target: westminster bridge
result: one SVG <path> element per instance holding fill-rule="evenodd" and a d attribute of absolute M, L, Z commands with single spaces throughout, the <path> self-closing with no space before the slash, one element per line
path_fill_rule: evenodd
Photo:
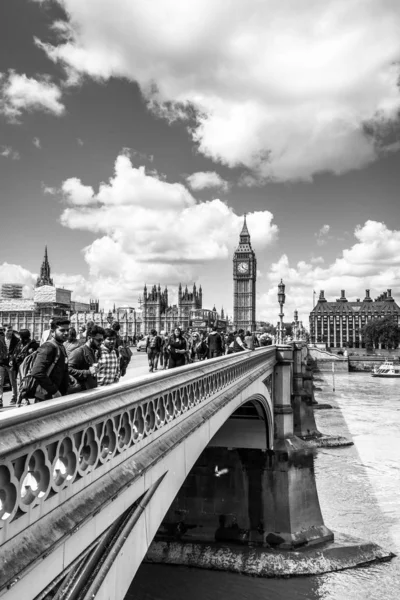
<path fill-rule="evenodd" d="M 315 423 L 311 406 L 312 377 L 306 367 L 307 349 L 303 343 L 294 343 L 289 346 L 268 347 L 197 363 L 145 377 L 7 412 L 0 419 L 0 598 L 7 600 L 65 598 L 122 600 L 156 533 L 162 531 L 176 537 L 190 527 L 199 540 L 214 540 L 222 515 L 228 520 L 235 514 L 233 526 L 224 528 L 225 539 L 239 529 L 249 543 L 289 548 L 333 539 L 333 535 L 323 523 L 316 489 L 313 466 L 313 450 L 302 440 L 315 433 Z"/>

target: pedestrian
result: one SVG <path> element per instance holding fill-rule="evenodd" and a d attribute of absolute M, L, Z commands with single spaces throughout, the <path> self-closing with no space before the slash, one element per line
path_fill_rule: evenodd
<path fill-rule="evenodd" d="M 53 317 L 51 325 L 52 336 L 50 340 L 43 343 L 38 349 L 36 358 L 30 375 L 35 378 L 39 385 L 36 391 L 35 398 L 35 403 L 53 398 L 57 398 L 67 394 L 69 384 L 68 365 L 68 361 L 64 343 L 68 336 L 70 322 L 67 317 L 57 316 L 59 317 Z"/>
<path fill-rule="evenodd" d="M 187 348 L 187 344 L 182 334 L 182 328 L 176 327 L 169 341 L 168 345 L 170 352 L 169 365 L 169 369 L 185 365 L 185 356 Z"/>
<path fill-rule="evenodd" d="M 12 397 L 10 403 L 11 405 L 15 405 L 17 401 L 17 382 L 16 377 L 17 373 L 14 361 L 14 353 L 19 343 L 19 339 L 15 334 L 11 325 L 6 325 L 2 330 L 3 335 L 1 336 L 4 346 L 2 346 L 3 349 L 0 355 L 0 404 L 2 407 L 3 392 L 5 375 L 7 372 L 12 389 Z"/>
<path fill-rule="evenodd" d="M 116 331 L 110 328 L 104 329 L 104 340 L 100 349 L 100 354 L 98 362 L 97 381 L 98 386 L 103 386 L 118 382 L 120 377 L 120 360 L 115 348 L 117 335 Z"/>
<path fill-rule="evenodd" d="M 53 318 L 50 318 L 49 321 L 49 328 L 43 331 L 40 341 L 40 346 L 51 339 L 52 339 L 53 335 L 52 330 L 52 326 Z"/>
<path fill-rule="evenodd" d="M 117 321 L 116 321 L 112 324 L 112 328 L 116 333 L 116 337 L 115 348 L 118 355 L 118 348 L 123 345 L 123 341 L 121 336 L 120 335 L 121 324 Z"/>
<path fill-rule="evenodd" d="M 120 359 L 120 363 L 121 377 L 125 376 L 127 369 L 132 357 L 132 352 L 129 346 L 129 344 L 128 340 L 123 340 L 123 344 L 119 348 Z"/>
<path fill-rule="evenodd" d="M 97 380 L 96 376 L 97 370 L 98 355 L 101 345 L 104 341 L 105 333 L 104 329 L 98 325 L 94 325 L 90 330 L 88 338 L 84 345 L 80 346 L 71 352 L 69 358 L 68 369 L 69 375 L 76 379 L 82 390 L 97 388 Z"/>
<path fill-rule="evenodd" d="M 19 372 L 19 368 L 26 357 L 31 354 L 38 349 L 39 343 L 35 339 L 31 339 L 31 332 L 27 329 L 20 329 L 19 334 L 20 340 L 14 352 L 14 367 L 17 374 L 17 390 L 19 387 L 20 379 Z M 19 404 L 17 398 L 17 405 Z"/>
<path fill-rule="evenodd" d="M 244 336 L 244 341 L 248 349 L 253 350 L 254 350 L 254 340 L 252 335 L 250 331 L 247 331 L 245 337 Z"/>
<path fill-rule="evenodd" d="M 201 332 L 195 334 L 194 345 L 194 350 L 195 356 L 199 362 L 200 361 L 207 359 L 208 355 L 208 347 L 204 338 L 204 334 L 205 333 Z"/>
<path fill-rule="evenodd" d="M 235 336 L 233 349 L 235 353 L 238 352 L 243 351 L 247 349 L 246 345 L 244 341 L 244 331 L 243 329 L 239 329 L 236 336 Z"/>
<path fill-rule="evenodd" d="M 162 342 L 160 336 L 157 335 L 157 331 L 154 329 L 152 329 L 147 339 L 146 346 L 146 350 L 148 358 L 149 368 L 149 372 L 152 372 L 158 368 L 158 362 L 161 350 L 161 346 Z"/>
<path fill-rule="evenodd" d="M 164 371 L 165 370 L 166 370 L 168 366 L 169 356 L 169 352 L 168 348 L 169 344 L 169 338 L 166 332 L 162 330 L 160 336 L 161 338 L 160 363 L 160 367 L 162 367 Z"/>
<path fill-rule="evenodd" d="M 213 326 L 207 338 L 208 352 L 208 358 L 213 358 L 217 357 L 222 356 L 222 349 L 223 347 L 221 337 L 217 330 L 217 326 Z"/>
<path fill-rule="evenodd" d="M 67 356 L 69 357 L 72 351 L 81 346 L 80 340 L 77 339 L 77 333 L 75 328 L 70 326 L 68 334 L 68 338 L 66 342 L 64 342 L 64 346 L 66 350 Z"/>

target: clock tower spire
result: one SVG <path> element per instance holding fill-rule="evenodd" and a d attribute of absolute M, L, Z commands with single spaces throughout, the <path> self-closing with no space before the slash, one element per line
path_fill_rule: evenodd
<path fill-rule="evenodd" d="M 256 280 L 257 262 L 255 253 L 251 246 L 251 241 L 245 214 L 243 225 L 240 235 L 239 244 L 233 256 L 233 278 L 234 296 L 233 301 L 234 313 L 233 317 L 235 329 L 241 329 L 255 331 L 256 327 Z"/>

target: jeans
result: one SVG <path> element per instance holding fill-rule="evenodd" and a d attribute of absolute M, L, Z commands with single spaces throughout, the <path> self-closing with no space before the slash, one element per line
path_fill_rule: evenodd
<path fill-rule="evenodd" d="M 4 365 L 0 365 L 0 400 L 3 396 L 3 390 L 5 375 L 5 373 L 7 370 L 12 388 L 13 396 L 14 399 L 17 399 L 17 389 L 16 374 L 12 367 Z"/>
<path fill-rule="evenodd" d="M 155 350 L 151 349 L 148 349 L 148 358 L 149 366 L 152 370 L 155 369 L 157 370 L 158 364 L 159 354 L 160 353 Z"/>

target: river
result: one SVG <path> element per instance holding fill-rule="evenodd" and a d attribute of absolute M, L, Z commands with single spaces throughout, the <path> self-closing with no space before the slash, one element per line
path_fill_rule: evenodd
<path fill-rule="evenodd" d="M 390 562 L 318 576 L 283 579 L 263 579 L 228 573 L 161 565 L 142 565 L 131 585 L 125 600 L 371 600 L 398 600 L 400 594 L 400 380 L 375 378 L 363 373 L 336 374 L 334 393 L 330 374 L 325 376 L 322 382 L 315 383 L 323 389 L 315 394 L 318 400 L 331 403 L 335 409 L 315 411 L 318 429 L 323 433 L 343 435 L 354 441 L 354 446 L 319 450 L 315 462 L 318 493 L 325 524 L 333 530 L 375 542 L 399 555 Z"/>

